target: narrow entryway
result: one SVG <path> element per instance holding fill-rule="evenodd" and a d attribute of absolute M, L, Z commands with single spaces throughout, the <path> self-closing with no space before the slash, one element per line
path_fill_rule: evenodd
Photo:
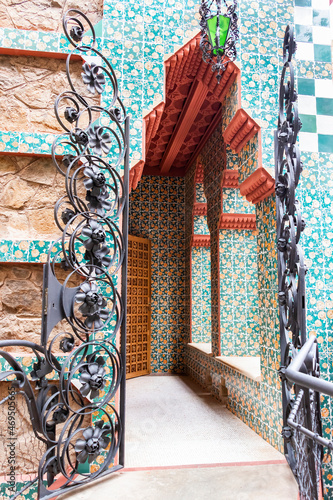
<path fill-rule="evenodd" d="M 187 376 L 165 375 L 151 375 L 127 381 L 126 434 L 126 469 L 61 499 L 88 500 L 98 496 L 99 500 L 199 500 L 296 500 L 298 496 L 297 485 L 282 455 Z"/>
<path fill-rule="evenodd" d="M 285 463 L 283 455 L 271 446 L 188 376 L 162 375 L 152 375 L 128 381 L 127 386 L 126 428 L 126 468 L 186 465 L 279 461 Z"/>

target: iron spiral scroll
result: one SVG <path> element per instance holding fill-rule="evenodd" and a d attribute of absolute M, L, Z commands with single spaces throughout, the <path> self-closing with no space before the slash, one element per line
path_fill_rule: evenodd
<path fill-rule="evenodd" d="M 45 454 L 41 457 L 37 477 L 24 486 L 25 490 L 38 481 L 38 499 L 48 499 L 122 467 L 124 451 L 123 434 L 125 383 L 124 377 L 125 351 L 128 196 L 129 120 L 120 98 L 115 71 L 99 50 L 94 28 L 88 18 L 79 10 L 71 9 L 64 15 L 63 25 L 66 36 L 73 48 L 66 61 L 66 72 L 70 89 L 59 95 L 55 103 L 55 115 L 64 132 L 55 139 L 52 149 L 53 162 L 64 179 L 65 193 L 56 203 L 54 211 L 55 221 L 62 234 L 58 240 L 51 244 L 44 270 L 42 326 L 40 345 L 26 341 L 0 341 L 0 354 L 6 361 L 10 369 L 0 374 L 0 380 L 12 380 L 12 387 L 25 397 L 35 436 L 45 444 Z M 5 348 L 13 345 L 31 349 L 36 358 L 33 370 L 28 374 Z M 83 59 L 81 85 L 72 76 L 72 60 Z M 106 93 L 105 106 L 90 97 L 102 95 Z M 23 490 L 19 490 L 10 498 L 15 499 Z M 57 479 L 62 478 L 61 487 Z"/>
<path fill-rule="evenodd" d="M 292 58 L 296 51 L 296 45 L 293 28 L 289 25 L 285 31 L 283 47 L 283 66 L 280 84 L 278 129 L 275 133 L 275 168 L 276 190 L 278 269 L 278 287 L 281 354 L 281 366 L 279 372 L 282 384 L 283 422 L 282 434 L 284 441 L 284 450 L 286 458 L 299 486 L 300 500 L 316 500 L 322 497 L 322 473 L 323 449 L 333 450 L 333 443 L 322 436 L 320 401 L 320 393 L 333 397 L 333 384 L 320 378 L 318 345 L 315 336 L 307 337 L 306 318 L 306 301 L 305 278 L 307 270 L 300 240 L 305 224 L 296 193 L 303 167 L 297 142 L 298 134 L 302 125 L 299 119 L 295 75 Z"/>

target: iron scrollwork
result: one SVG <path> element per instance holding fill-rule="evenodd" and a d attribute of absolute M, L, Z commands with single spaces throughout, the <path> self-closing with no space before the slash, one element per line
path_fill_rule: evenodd
<path fill-rule="evenodd" d="M 66 71 L 70 89 L 59 95 L 55 103 L 55 114 L 64 132 L 55 139 L 52 149 L 53 162 L 65 181 L 66 194 L 57 201 L 54 212 L 56 224 L 63 234 L 58 240 L 51 244 L 44 270 L 42 328 L 40 345 L 26 341 L 0 341 L 0 354 L 10 368 L 0 374 L 0 381 L 12 380 L 12 388 L 25 396 L 35 436 L 45 444 L 45 453 L 40 462 L 37 478 L 27 484 L 24 490 L 38 480 L 38 498 L 46 500 L 122 467 L 124 454 L 123 435 L 125 376 L 124 378 L 125 352 L 128 192 L 129 118 L 120 99 L 116 73 L 98 48 L 94 28 L 88 18 L 80 11 L 71 8 L 63 17 L 63 26 L 67 39 L 74 48 L 67 58 Z M 32 372 L 26 373 L 18 361 L 5 349 L 10 346 L 30 348 L 36 359 Z M 71 73 L 72 59 L 83 58 L 81 92 Z M 90 96 L 99 95 L 107 91 L 107 107 L 97 102 L 90 103 Z M 62 476 L 62 485 L 57 487 L 56 479 Z M 119 409 L 115 401 L 120 390 Z M 114 460 L 119 451 L 118 465 Z M 14 500 L 22 490 L 12 495 Z M 87 90 L 88 95 L 83 95 L 82 88 Z M 79 467 L 83 464 L 87 464 L 85 470 Z M 94 469 L 88 468 L 95 461 Z"/>
<path fill-rule="evenodd" d="M 320 378 L 318 345 L 315 336 L 307 338 L 306 319 L 306 301 L 305 278 L 307 270 L 303 251 L 300 244 L 300 239 L 305 227 L 300 205 L 296 197 L 296 191 L 303 167 L 297 142 L 298 134 L 302 126 L 298 113 L 298 108 L 295 76 L 292 58 L 296 51 L 296 43 L 292 26 L 287 26 L 285 33 L 283 47 L 283 66 L 280 84 L 278 129 L 275 133 L 275 163 L 278 261 L 278 290 L 280 325 L 281 365 L 279 372 L 282 384 L 283 420 L 282 434 L 284 441 L 284 450 L 286 458 L 299 486 L 300 500 L 316 500 L 321 498 L 322 486 L 322 477 L 323 445 L 331 451 L 333 443 L 322 436 L 320 401 L 320 393 L 333 397 L 333 384 Z"/>

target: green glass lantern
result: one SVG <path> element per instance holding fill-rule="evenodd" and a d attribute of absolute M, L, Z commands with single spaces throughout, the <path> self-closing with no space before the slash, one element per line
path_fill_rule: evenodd
<path fill-rule="evenodd" d="M 203 54 L 203 60 L 212 65 L 212 69 L 216 74 L 219 83 L 228 63 L 236 59 L 237 54 L 235 44 L 239 37 L 237 22 L 238 18 L 236 13 L 237 5 L 237 0 L 202 0 L 199 12 L 201 16 L 200 24 L 201 28 L 201 39 L 200 44 Z"/>
<path fill-rule="evenodd" d="M 222 15 L 216 15 L 207 20 L 207 32 L 210 44 L 213 48 L 213 54 L 216 55 L 218 54 L 223 55 L 225 44 L 228 36 L 230 24 L 230 18 Z"/>

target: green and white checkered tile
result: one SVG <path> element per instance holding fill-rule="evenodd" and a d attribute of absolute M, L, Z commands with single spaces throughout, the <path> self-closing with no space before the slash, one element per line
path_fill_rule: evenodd
<path fill-rule="evenodd" d="M 298 73 L 299 113 L 303 125 L 299 137 L 300 147 L 302 151 L 333 153 L 333 101 L 332 64 L 332 52 L 331 48 L 332 38 L 330 15 L 329 0 L 295 0 L 295 24 L 297 47 Z"/>

